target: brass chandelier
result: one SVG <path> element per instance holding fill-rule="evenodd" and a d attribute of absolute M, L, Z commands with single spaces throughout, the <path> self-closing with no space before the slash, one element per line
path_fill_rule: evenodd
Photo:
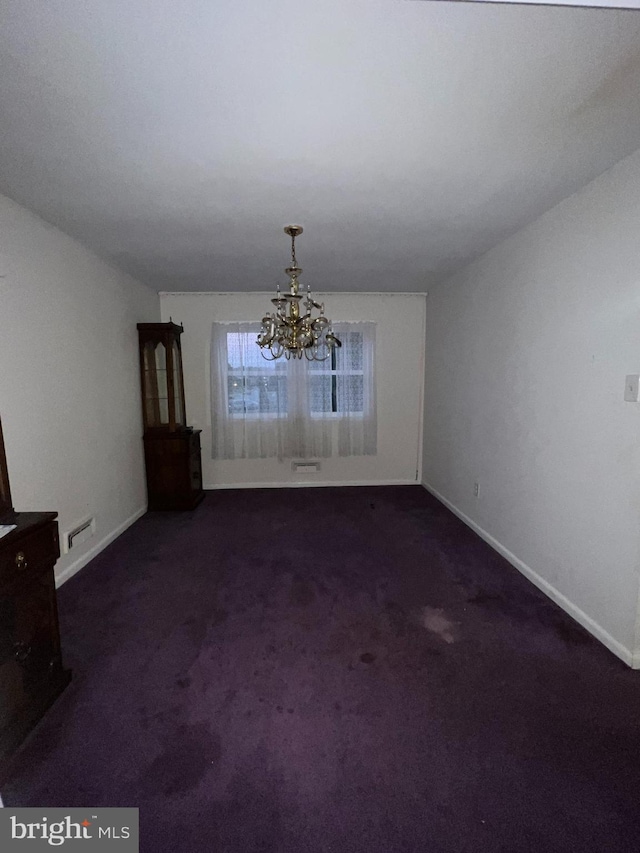
<path fill-rule="evenodd" d="M 288 225 L 283 231 L 291 237 L 291 265 L 285 271 L 289 277 L 289 292 L 281 295 L 279 283 L 277 286 L 276 297 L 271 300 L 276 310 L 262 318 L 262 327 L 257 339 L 263 357 L 267 360 L 276 360 L 284 355 L 286 359 L 306 357 L 309 361 L 324 361 L 330 357 L 333 348 L 342 346 L 341 342 L 333 332 L 330 320 L 324 316 L 324 303 L 319 303 L 311 298 L 310 288 L 307 287 L 306 299 L 298 292 L 300 285 L 298 280 L 303 270 L 297 265 L 295 250 L 295 239 L 304 231 L 301 225 Z M 314 310 L 319 313 L 314 317 Z M 300 311 L 304 306 L 304 314 Z"/>

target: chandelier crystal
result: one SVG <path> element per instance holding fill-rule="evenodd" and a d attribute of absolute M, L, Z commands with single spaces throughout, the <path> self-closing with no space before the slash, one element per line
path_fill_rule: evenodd
<path fill-rule="evenodd" d="M 277 310 L 262 317 L 262 327 L 257 339 L 263 357 L 267 360 L 276 360 L 284 355 L 286 359 L 306 357 L 309 361 L 324 361 L 330 357 L 333 348 L 342 346 L 341 342 L 333 332 L 330 320 L 324 316 L 324 303 L 319 303 L 312 299 L 310 288 L 307 286 L 306 299 L 299 293 L 299 280 L 302 270 L 297 264 L 295 249 L 295 239 L 304 231 L 301 225 L 289 225 L 283 229 L 291 238 L 291 265 L 285 271 L 289 277 L 289 292 L 281 295 L 279 283 L 277 286 L 276 297 L 271 300 Z"/>

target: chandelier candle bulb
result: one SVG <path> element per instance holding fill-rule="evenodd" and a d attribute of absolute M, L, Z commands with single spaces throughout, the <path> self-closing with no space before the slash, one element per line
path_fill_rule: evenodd
<path fill-rule="evenodd" d="M 300 304 L 303 297 L 299 293 L 299 277 L 303 271 L 297 264 L 295 249 L 295 238 L 304 231 L 301 225 L 289 225 L 283 229 L 291 238 L 291 265 L 285 271 L 289 277 L 289 293 L 281 295 L 279 282 L 276 291 L 276 297 L 270 301 L 276 306 L 276 311 L 263 317 L 261 331 L 257 339 L 263 357 L 267 360 L 274 360 L 283 356 L 287 359 L 304 357 L 310 361 L 324 361 L 330 358 L 332 350 L 342 346 L 341 342 L 332 330 L 331 321 L 324 316 L 324 304 L 319 304 L 312 299 L 309 284 L 304 305 L 306 312 L 301 315 Z M 319 312 L 317 317 L 312 316 L 314 309 Z"/>

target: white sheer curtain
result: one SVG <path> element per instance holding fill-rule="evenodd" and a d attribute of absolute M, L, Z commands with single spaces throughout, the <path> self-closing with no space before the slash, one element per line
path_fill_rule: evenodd
<path fill-rule="evenodd" d="M 336 353 L 337 370 L 336 375 L 338 410 L 338 456 L 376 455 L 377 450 L 377 415 L 375 369 L 375 332 L 376 328 L 374 323 L 351 323 L 349 324 L 334 324 L 334 330 L 344 346 Z M 362 381 L 358 379 L 362 370 Z"/>
<path fill-rule="evenodd" d="M 324 363 L 282 359 L 272 362 L 264 360 L 255 341 L 260 325 L 253 323 L 213 323 L 212 327 L 211 354 L 212 458 L 314 458 L 371 454 L 376 454 L 375 325 L 371 323 L 341 324 L 333 327 L 345 345 Z"/>

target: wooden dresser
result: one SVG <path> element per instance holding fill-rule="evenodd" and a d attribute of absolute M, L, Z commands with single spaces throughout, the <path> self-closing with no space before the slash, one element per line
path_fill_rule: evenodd
<path fill-rule="evenodd" d="M 11 505 L 8 476 L 0 426 L 0 525 L 15 525 L 15 529 L 0 538 L 0 780 L 4 774 L 9 757 L 69 682 L 71 674 L 62 667 L 54 572 L 54 565 L 60 554 L 56 513 L 14 512 Z"/>
<path fill-rule="evenodd" d="M 0 763 L 4 761 L 18 745 L 68 683 L 71 675 L 62 666 L 53 568 L 59 555 L 58 531 L 55 513 L 16 513 L 0 518 L 2 524 L 17 524 L 16 529 L 0 539 Z"/>

